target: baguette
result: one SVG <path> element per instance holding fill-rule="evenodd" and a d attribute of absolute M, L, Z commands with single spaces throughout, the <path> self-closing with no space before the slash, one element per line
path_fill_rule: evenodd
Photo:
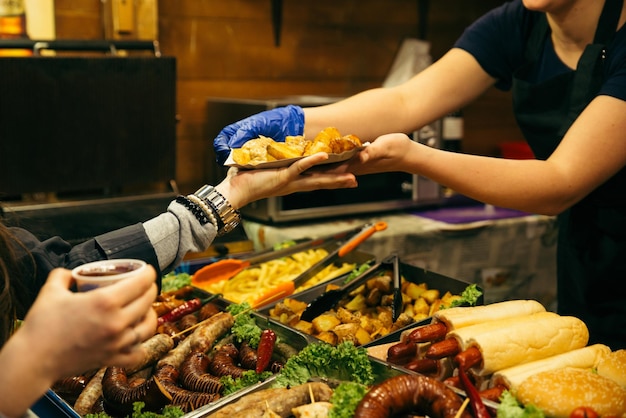
<path fill-rule="evenodd" d="M 587 344 L 589 336 L 587 327 L 580 319 L 569 316 L 561 316 L 551 312 L 541 312 L 530 315 L 505 319 L 459 328 L 448 333 L 448 337 L 452 337 L 456 339 L 462 351 L 472 347 L 478 348 L 483 360 L 475 367 L 475 371 L 478 375 L 485 376 L 516 365 L 538 360 L 583 347 Z"/>
<path fill-rule="evenodd" d="M 546 311 L 545 307 L 535 300 L 513 300 L 472 307 L 457 307 L 441 310 L 437 312 L 433 315 L 433 321 L 443 322 L 447 327 L 449 331 L 459 328 L 492 321 L 528 315 L 535 313 Z"/>
<path fill-rule="evenodd" d="M 504 386 L 510 390 L 516 391 L 520 384 L 527 378 L 533 375 L 546 371 L 554 370 L 569 367 L 588 369 L 596 368 L 599 363 L 611 350 L 608 346 L 601 344 L 596 344 L 573 350 L 546 358 L 528 363 L 522 364 L 498 371 L 491 377 L 490 386 L 496 386 L 500 385 Z"/>

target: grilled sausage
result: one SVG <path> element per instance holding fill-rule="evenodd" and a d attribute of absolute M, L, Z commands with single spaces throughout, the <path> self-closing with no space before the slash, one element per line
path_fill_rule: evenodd
<path fill-rule="evenodd" d="M 442 383 L 434 379 L 419 375 L 400 375 L 386 380 L 372 388 L 362 399 L 355 410 L 354 418 L 376 418 L 391 417 L 397 414 L 404 413 L 416 410 L 433 418 L 454 418 L 461 406 L 463 401 L 456 393 Z M 469 412 L 465 411 L 461 414 L 461 418 L 471 418 Z"/>

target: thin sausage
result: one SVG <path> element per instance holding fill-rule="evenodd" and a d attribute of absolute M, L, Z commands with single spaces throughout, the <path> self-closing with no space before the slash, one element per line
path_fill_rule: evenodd
<path fill-rule="evenodd" d="M 416 356 L 417 352 L 417 344 L 411 340 L 407 340 L 393 345 L 388 349 L 387 354 L 387 361 L 393 364 L 402 365 L 408 362 Z"/>
<path fill-rule="evenodd" d="M 102 396 L 102 379 L 106 370 L 106 366 L 97 371 L 95 375 L 91 379 L 76 400 L 73 406 L 74 411 L 82 416 L 93 412 L 93 408 Z"/>
<path fill-rule="evenodd" d="M 228 312 L 220 312 L 204 321 L 193 333 L 190 337 L 191 343 L 191 347 L 193 351 L 208 352 L 212 347 L 216 340 L 230 330 L 234 323 L 234 316 Z"/>
<path fill-rule="evenodd" d="M 446 335 L 448 331 L 447 327 L 444 323 L 438 322 L 418 327 L 409 334 L 408 339 L 416 343 L 433 342 L 443 339 Z"/>
<path fill-rule="evenodd" d="M 415 359 L 409 362 L 402 367 L 412 371 L 423 374 L 434 374 L 438 372 L 439 368 L 439 360 L 424 358 L 426 359 Z"/>
<path fill-rule="evenodd" d="M 142 343 L 140 347 L 143 353 L 142 359 L 137 363 L 125 368 L 127 375 L 131 375 L 155 363 L 171 350 L 174 346 L 174 341 L 169 335 L 163 334 L 156 334 Z"/>
<path fill-rule="evenodd" d="M 427 358 L 436 359 L 440 359 L 453 356 L 459 353 L 461 350 L 459 342 L 454 338 L 448 338 L 431 344 L 424 355 Z"/>
<path fill-rule="evenodd" d="M 454 361 L 457 366 L 465 370 L 469 370 L 470 368 L 479 364 L 482 362 L 482 354 L 478 348 L 474 346 L 472 346 L 454 356 Z"/>

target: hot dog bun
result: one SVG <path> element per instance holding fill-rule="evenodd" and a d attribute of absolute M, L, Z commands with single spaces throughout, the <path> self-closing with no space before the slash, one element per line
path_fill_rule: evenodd
<path fill-rule="evenodd" d="M 584 369 L 591 369 L 597 367 L 601 360 L 607 355 L 611 353 L 610 347 L 602 344 L 596 344 L 573 350 L 546 358 L 500 370 L 493 375 L 490 384 L 492 386 L 503 385 L 509 389 L 515 391 L 524 380 L 533 375 L 546 371 L 554 370 L 568 367 L 572 367 Z M 623 370 L 622 374 L 626 374 Z"/>
<path fill-rule="evenodd" d="M 435 321 L 443 322 L 447 327 L 449 331 L 459 328 L 482 323 L 509 318 L 518 317 L 546 311 L 545 307 L 535 300 L 513 300 L 472 307 L 456 307 L 438 311 L 433 316 Z"/>
<path fill-rule="evenodd" d="M 519 387 L 517 391 L 517 399 L 524 404 L 531 404 L 541 409 L 547 417 L 568 418 L 574 409 L 581 406 L 591 407 L 601 416 L 610 416 L 619 417 L 626 416 L 626 391 L 613 381 L 588 370 L 572 368 L 561 369 L 542 372 L 527 378 Z"/>
<path fill-rule="evenodd" d="M 606 354 L 599 362 L 597 366 L 597 373 L 600 375 L 611 379 L 618 383 L 622 388 L 626 389 L 626 349 L 622 349 Z"/>
<path fill-rule="evenodd" d="M 534 314 L 511 318 L 460 328 L 448 333 L 448 337 L 455 337 L 463 350 L 473 346 L 477 347 L 482 355 L 482 364 L 474 371 L 480 375 L 489 375 L 512 366 L 542 359 L 583 347 L 587 344 L 589 336 L 587 327 L 580 319 L 570 316 L 561 316 L 551 312 L 540 312 Z"/>

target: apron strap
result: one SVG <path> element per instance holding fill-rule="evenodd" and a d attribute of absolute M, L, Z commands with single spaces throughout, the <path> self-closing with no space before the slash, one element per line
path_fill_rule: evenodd
<path fill-rule="evenodd" d="M 594 38 L 594 42 L 586 47 L 579 61 L 574 78 L 574 87 L 570 96 L 570 108 L 567 116 L 563 123 L 559 132 L 559 136 L 563 137 L 571 125 L 596 94 L 602 84 L 603 78 L 603 66 L 606 53 L 606 45 L 610 43 L 615 34 L 623 3 L 623 0 L 606 0 L 601 14 L 599 20 Z"/>

